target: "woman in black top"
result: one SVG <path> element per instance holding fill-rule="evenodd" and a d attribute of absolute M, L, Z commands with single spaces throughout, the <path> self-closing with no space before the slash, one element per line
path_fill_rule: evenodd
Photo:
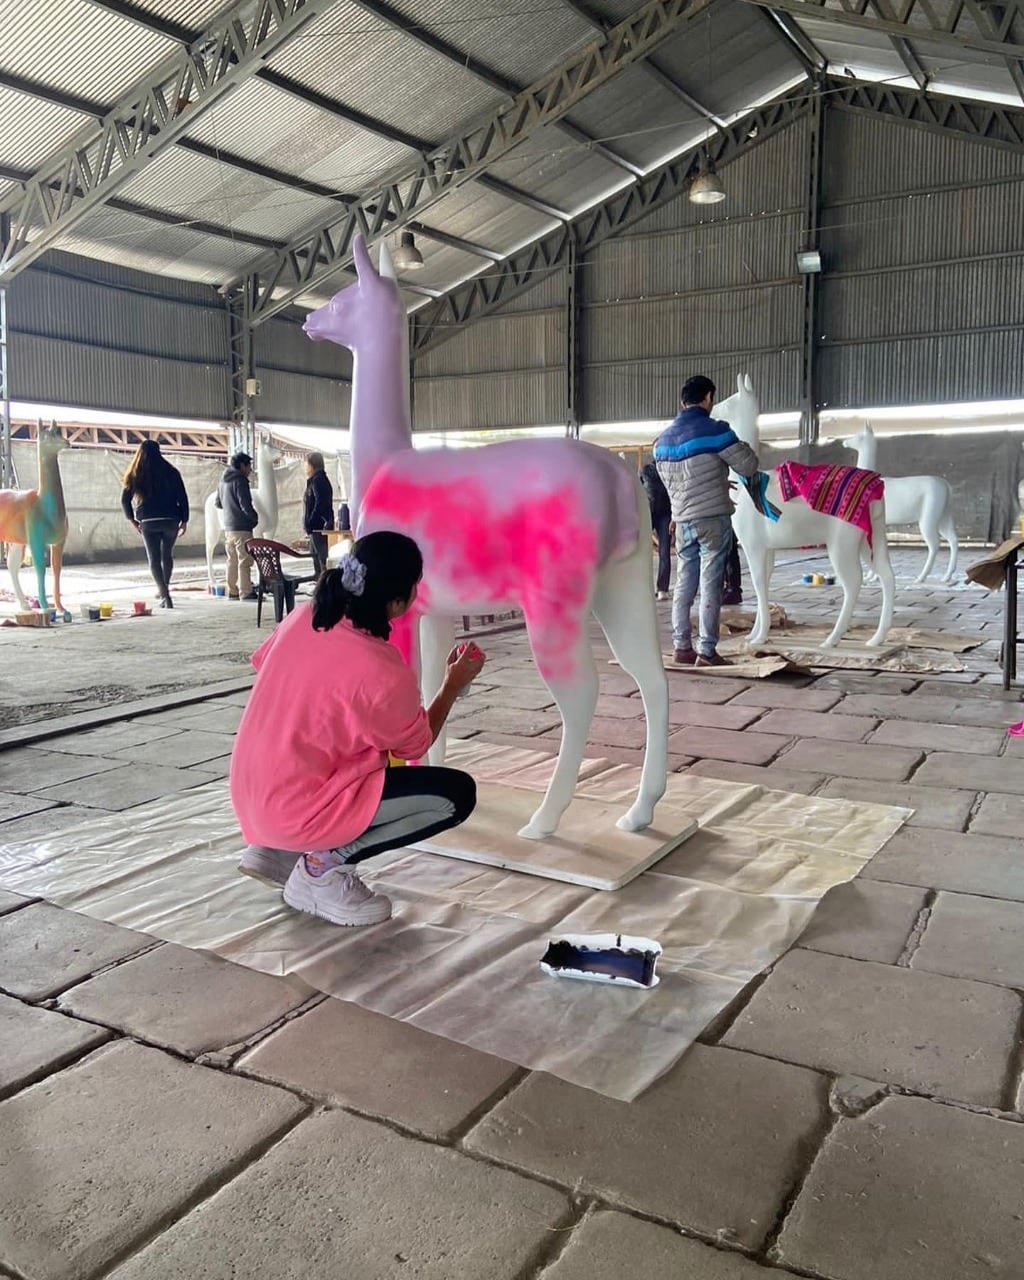
<path fill-rule="evenodd" d="M 141 444 L 124 475 L 121 502 L 125 516 L 142 535 L 146 548 L 151 572 L 157 587 L 161 607 L 173 608 L 169 585 L 173 567 L 173 548 L 177 535 L 186 533 L 189 514 L 189 502 L 180 472 L 163 457 L 157 441 L 147 440 Z"/>
<path fill-rule="evenodd" d="M 334 529 L 333 506 L 333 489 L 325 472 L 323 455 L 317 451 L 306 454 L 306 468 L 307 482 L 304 498 L 304 531 L 309 535 L 315 573 L 319 575 L 325 571 L 327 556 L 327 543 L 326 532 Z"/>

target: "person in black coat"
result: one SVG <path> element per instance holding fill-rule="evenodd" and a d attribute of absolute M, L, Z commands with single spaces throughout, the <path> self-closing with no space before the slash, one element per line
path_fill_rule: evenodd
<path fill-rule="evenodd" d="M 672 514 L 669 495 L 653 461 L 641 468 L 640 478 L 649 502 L 653 530 L 657 538 L 659 559 L 656 587 L 658 599 L 667 599 L 671 573 L 672 544 L 670 533 Z"/>
<path fill-rule="evenodd" d="M 147 440 L 140 445 L 122 479 L 121 505 L 125 516 L 142 536 L 146 549 L 150 570 L 157 587 L 160 607 L 173 608 L 169 587 L 173 568 L 173 547 L 178 536 L 186 532 L 190 513 L 188 497 L 180 472 L 162 456 L 159 445 L 155 440 Z"/>
<path fill-rule="evenodd" d="M 307 483 L 304 496 L 304 508 L 303 527 L 310 539 L 315 572 L 318 576 L 325 571 L 327 558 L 327 544 L 326 531 L 334 529 L 333 502 L 333 488 L 325 472 L 323 455 L 318 452 L 311 452 L 305 456 Z"/>
<path fill-rule="evenodd" d="M 252 473 L 252 458 L 244 452 L 237 452 L 231 457 L 219 483 L 215 505 L 222 513 L 227 561 L 227 594 L 229 599 L 254 601 L 258 598 L 252 584 L 253 559 L 246 547 L 260 519 L 253 503 L 249 478 Z"/>

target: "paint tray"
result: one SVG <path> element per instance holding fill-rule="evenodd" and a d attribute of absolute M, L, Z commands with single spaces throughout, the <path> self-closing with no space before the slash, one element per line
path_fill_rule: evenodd
<path fill-rule="evenodd" d="M 565 934 L 552 939 L 540 963 L 542 970 L 551 976 L 649 989 L 657 986 L 660 980 L 655 973 L 657 958 L 662 952 L 661 945 L 650 938 L 606 933 L 602 934 Z"/>

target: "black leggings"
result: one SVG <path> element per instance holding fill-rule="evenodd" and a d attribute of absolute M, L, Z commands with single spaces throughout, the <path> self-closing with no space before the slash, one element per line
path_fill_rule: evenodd
<path fill-rule="evenodd" d="M 444 767 L 407 766 L 388 768 L 385 773 L 384 789 L 379 807 L 369 827 L 356 839 L 336 851 L 346 864 L 354 864 L 391 849 L 404 847 L 461 824 L 471 815 L 476 803 L 476 788 L 473 778 L 465 772 Z"/>
<path fill-rule="evenodd" d="M 141 530 L 147 553 L 151 573 L 161 597 L 167 597 L 173 568 L 173 549 L 178 533 L 179 521 L 171 519 L 150 519 L 141 522 Z"/>

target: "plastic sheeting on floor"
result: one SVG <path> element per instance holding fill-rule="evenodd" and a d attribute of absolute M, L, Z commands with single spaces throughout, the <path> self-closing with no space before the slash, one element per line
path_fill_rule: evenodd
<path fill-rule="evenodd" d="M 671 775 L 664 805 L 701 821 L 701 831 L 620 891 L 593 890 L 421 853 L 398 851 L 364 865 L 365 879 L 395 899 L 395 918 L 371 929 L 343 929 L 287 909 L 278 894 L 234 870 L 242 845 L 223 782 L 213 783 L 32 842 L 0 846 L 0 886 L 272 974 L 294 973 L 319 990 L 536 1070 L 543 1070 L 616 1099 L 631 1100 L 669 1068 L 750 979 L 779 957 L 797 939 L 826 890 L 853 877 L 909 817 L 909 810 L 794 795 L 708 779 Z M 659 986 L 648 991 L 550 978 L 538 967 L 549 937 L 560 932 L 616 932 L 653 937 L 663 945 Z M 465 742 L 451 745 L 448 761 L 489 780 L 542 790 L 553 760 L 540 752 Z M 638 769 L 589 760 L 583 770 L 579 791 L 628 806 L 638 782 Z"/>

